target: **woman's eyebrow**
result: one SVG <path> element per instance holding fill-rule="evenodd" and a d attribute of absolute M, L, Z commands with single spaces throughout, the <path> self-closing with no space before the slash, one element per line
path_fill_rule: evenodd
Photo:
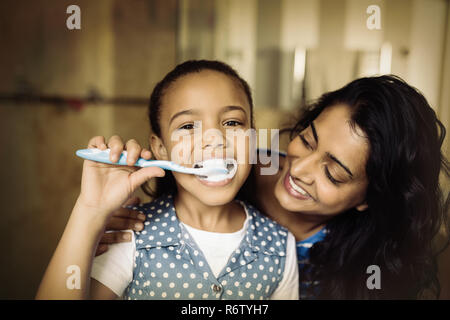
<path fill-rule="evenodd" d="M 184 110 L 177 113 L 172 116 L 169 122 L 169 126 L 177 117 L 184 115 L 189 115 L 198 114 L 198 112 L 194 110 L 190 109 L 186 110 Z"/>
<path fill-rule="evenodd" d="M 313 122 L 312 121 L 310 125 L 312 130 L 313 136 L 316 142 L 317 145 L 319 141 L 316 129 Z"/>
<path fill-rule="evenodd" d="M 346 166 L 334 156 L 331 154 L 327 152 L 326 155 L 332 160 L 342 167 L 349 175 L 352 180 L 353 176 L 353 175 L 349 168 Z"/>
<path fill-rule="evenodd" d="M 353 175 L 350 169 L 339 160 L 333 155 L 327 152 L 326 153 L 326 154 L 331 160 L 335 162 L 345 170 L 349 175 L 352 180 L 353 176 Z M 316 142 L 317 144 L 319 140 L 316 129 L 313 122 L 310 123 L 312 124 L 310 124 L 314 138 Z"/>

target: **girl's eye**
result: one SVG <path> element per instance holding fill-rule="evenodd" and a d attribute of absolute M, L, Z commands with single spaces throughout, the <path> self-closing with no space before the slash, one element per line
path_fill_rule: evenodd
<path fill-rule="evenodd" d="M 232 127 L 241 125 L 243 124 L 239 121 L 235 120 L 230 120 L 228 121 L 227 121 L 223 124 L 226 126 L 234 126 Z"/>
<path fill-rule="evenodd" d="M 181 130 L 190 130 L 194 129 L 194 124 L 186 124 L 182 126 L 178 129 Z"/>
<path fill-rule="evenodd" d="M 335 185 L 337 185 L 341 183 L 341 181 L 339 181 L 334 178 L 333 177 L 330 173 L 327 167 L 325 167 L 325 173 L 328 179 Z"/>
<path fill-rule="evenodd" d="M 304 145 L 307 149 L 312 150 L 312 147 L 305 138 L 303 134 L 299 134 L 299 136 L 302 141 Z"/>

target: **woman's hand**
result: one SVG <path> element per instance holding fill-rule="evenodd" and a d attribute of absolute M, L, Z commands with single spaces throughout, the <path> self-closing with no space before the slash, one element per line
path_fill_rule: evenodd
<path fill-rule="evenodd" d="M 95 162 L 88 160 L 84 161 L 81 187 L 81 191 L 77 201 L 77 205 L 83 208 L 88 208 L 92 211 L 98 212 L 103 215 L 106 220 L 114 211 L 121 207 L 137 188 L 151 178 L 164 176 L 164 170 L 156 167 L 142 168 L 132 167 L 138 158 L 150 159 L 151 155 L 150 151 L 141 147 L 136 140 L 131 139 L 124 145 L 120 136 L 112 136 L 107 144 L 104 137 L 97 136 L 91 139 L 87 148 L 111 149 L 110 158 L 111 162 L 117 162 L 123 149 L 128 151 L 127 162 L 128 166 L 113 165 Z"/>
<path fill-rule="evenodd" d="M 141 202 L 138 197 L 133 197 L 125 202 L 124 206 L 114 211 L 112 215 L 108 220 L 106 224 L 105 231 L 115 231 L 113 232 L 104 232 L 95 253 L 96 257 L 97 256 L 102 254 L 108 250 L 110 244 L 112 244 L 131 241 L 131 235 L 129 231 L 120 231 L 130 229 L 137 231 L 141 231 L 144 226 L 143 222 L 145 219 L 145 215 L 137 211 L 124 207 L 127 206 L 138 206 Z"/>

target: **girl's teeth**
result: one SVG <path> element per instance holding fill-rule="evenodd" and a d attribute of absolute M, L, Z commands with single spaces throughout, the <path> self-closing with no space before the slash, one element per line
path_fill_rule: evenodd
<path fill-rule="evenodd" d="M 202 162 L 195 164 L 194 167 L 202 168 L 205 167 L 213 167 L 224 168 L 228 170 L 228 174 L 214 174 L 207 176 L 198 176 L 200 179 L 212 182 L 218 182 L 224 180 L 233 178 L 236 172 L 237 168 L 237 164 L 236 160 L 232 159 L 209 159 Z"/>
<path fill-rule="evenodd" d="M 296 191 L 305 196 L 309 196 L 309 194 L 305 192 L 302 188 L 295 184 L 291 176 L 289 176 L 289 182 L 292 188 Z"/>

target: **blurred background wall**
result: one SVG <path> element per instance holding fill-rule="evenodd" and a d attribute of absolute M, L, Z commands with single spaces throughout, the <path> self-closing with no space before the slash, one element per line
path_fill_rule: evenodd
<path fill-rule="evenodd" d="M 194 58 L 220 59 L 230 63 L 252 86 L 255 99 L 256 126 L 260 128 L 280 128 L 286 126 L 304 105 L 326 91 L 335 89 L 360 76 L 388 73 L 397 74 L 422 91 L 448 130 L 450 122 L 450 6 L 447 0 L 120 0 L 73 1 L 57 0 L 1 0 L 0 5 L 0 142 L 2 146 L 0 153 L 1 198 L 0 249 L 2 253 L 0 273 L 0 298 L 33 298 L 42 275 L 66 223 L 79 191 L 82 161 L 74 157 L 74 151 L 85 146 L 91 136 L 119 134 L 125 139 L 134 138 L 146 146 L 149 129 L 146 113 L 147 100 L 153 87 L 170 69 L 183 60 Z M 81 30 L 69 30 L 66 26 L 66 8 L 73 3 L 81 8 Z M 380 7 L 381 29 L 368 30 L 366 22 L 370 15 L 366 10 L 371 4 Z M 450 256 L 441 260 L 442 282 L 450 283 Z M 449 138 L 445 142 L 445 153 L 449 156 Z"/>

